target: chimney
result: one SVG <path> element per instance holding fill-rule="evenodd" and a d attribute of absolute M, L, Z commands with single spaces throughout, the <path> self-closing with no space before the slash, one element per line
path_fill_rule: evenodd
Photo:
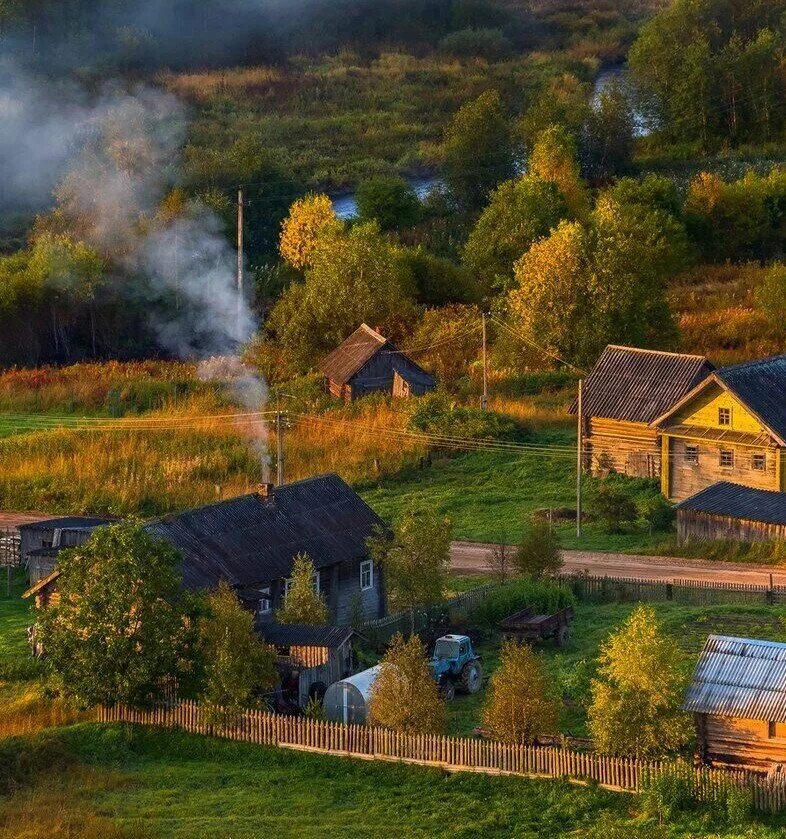
<path fill-rule="evenodd" d="M 260 498 L 265 499 L 272 499 L 274 494 L 274 484 L 269 482 L 261 483 L 258 486 L 257 492 Z"/>

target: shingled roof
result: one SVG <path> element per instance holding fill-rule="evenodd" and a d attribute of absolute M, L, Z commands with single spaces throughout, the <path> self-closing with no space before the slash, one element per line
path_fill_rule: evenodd
<path fill-rule="evenodd" d="M 715 376 L 750 409 L 757 415 L 759 419 L 783 441 L 786 441 L 786 354 L 757 361 L 739 364 L 722 368 L 716 371 Z"/>
<path fill-rule="evenodd" d="M 738 718 L 786 722 L 786 643 L 715 635 L 710 635 L 700 656 L 683 705 L 683 710 L 695 713 L 705 713 Z"/>
<path fill-rule="evenodd" d="M 345 384 L 381 349 L 390 343 L 383 336 L 364 323 L 354 332 L 338 347 L 320 362 L 319 368 L 327 378 L 339 384 Z"/>
<path fill-rule="evenodd" d="M 715 368 L 704 356 L 682 354 L 612 345 L 608 345 L 585 380 L 582 391 L 582 411 L 584 415 L 627 421 L 649 423 L 661 415 L 689 392 Z M 570 413 L 576 413 L 578 405 L 574 402 L 570 409 Z"/>
<path fill-rule="evenodd" d="M 683 509 L 715 515 L 732 517 L 769 524 L 786 525 L 786 493 L 772 490 L 757 489 L 730 482 L 718 482 L 704 489 L 676 505 L 676 509 Z"/>
<path fill-rule="evenodd" d="M 234 585 L 242 587 L 289 576 L 295 555 L 307 553 L 317 569 L 367 556 L 366 540 L 383 521 L 338 475 L 331 474 L 277 487 L 269 497 L 251 494 L 205 506 L 147 523 L 144 529 L 173 545 L 183 556 L 182 572 L 184 584 L 190 588 L 210 588 L 223 579 Z"/>

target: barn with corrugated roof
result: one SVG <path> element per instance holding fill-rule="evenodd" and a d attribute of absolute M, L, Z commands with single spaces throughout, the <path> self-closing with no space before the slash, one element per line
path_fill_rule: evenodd
<path fill-rule="evenodd" d="M 638 477 L 659 477 L 661 470 L 661 452 L 660 431 L 649 425 L 686 395 L 714 369 L 706 357 L 612 345 L 608 345 L 583 383 L 581 419 L 586 450 L 586 466 L 597 474 L 613 470 L 620 473 Z M 569 411 L 575 415 L 579 409 L 575 402 Z"/>
<path fill-rule="evenodd" d="M 320 362 L 319 367 L 325 378 L 326 388 L 331 395 L 349 401 L 377 392 L 386 393 L 398 398 L 421 395 L 437 387 L 435 378 L 421 367 L 376 330 L 364 323 L 337 348 Z"/>
<path fill-rule="evenodd" d="M 704 761 L 712 764 L 767 770 L 775 764 L 786 763 L 786 643 L 716 635 L 710 635 L 699 658 L 682 709 L 693 714 L 696 722 L 698 754 Z"/>

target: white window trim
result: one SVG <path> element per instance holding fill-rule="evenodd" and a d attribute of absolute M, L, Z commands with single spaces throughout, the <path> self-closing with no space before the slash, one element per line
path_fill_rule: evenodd
<path fill-rule="evenodd" d="M 372 560 L 367 560 L 360 563 L 360 591 L 366 591 L 374 588 L 374 565 Z M 368 577 L 369 581 L 368 585 L 364 586 L 363 581 L 365 572 L 368 572 Z"/>
<path fill-rule="evenodd" d="M 260 589 L 259 607 L 258 612 L 260 614 L 269 614 L 272 610 L 272 600 L 270 587 Z"/>

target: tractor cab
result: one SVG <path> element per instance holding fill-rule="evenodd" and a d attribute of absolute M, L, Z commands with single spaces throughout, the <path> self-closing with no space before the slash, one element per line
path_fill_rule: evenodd
<path fill-rule="evenodd" d="M 449 700 L 454 697 L 456 685 L 460 686 L 466 693 L 475 693 L 480 689 L 482 681 L 482 672 L 478 656 L 476 656 L 469 636 L 449 634 L 437 639 L 430 663 L 433 675 L 439 685 L 444 697 Z"/>

